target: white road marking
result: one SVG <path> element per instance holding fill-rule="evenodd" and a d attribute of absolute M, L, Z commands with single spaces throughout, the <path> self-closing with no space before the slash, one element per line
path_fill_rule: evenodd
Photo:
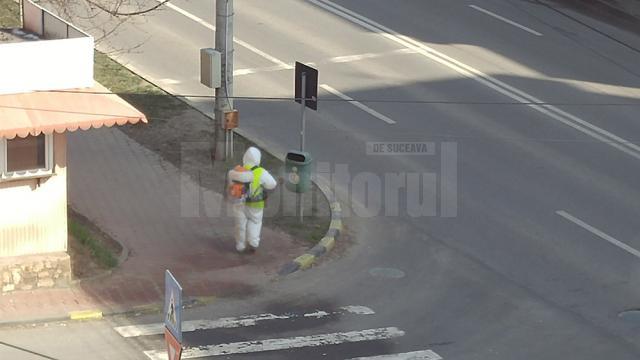
<path fill-rule="evenodd" d="M 246 42 L 234 37 L 233 41 L 239 45 L 242 46 L 260 56 L 286 69 L 293 69 L 293 66 L 284 62 L 277 58 L 261 50 Z M 164 5 L 171 9 L 196 22 L 209 29 L 215 31 L 215 26 L 207 22 L 201 18 L 169 2 Z M 155 0 L 160 2 L 163 0 Z"/>
<path fill-rule="evenodd" d="M 359 61 L 367 59 L 379 58 L 396 54 L 415 54 L 416 52 L 410 49 L 404 48 L 398 49 L 389 52 L 357 54 L 333 57 L 319 63 L 346 63 Z M 234 76 L 238 76 L 249 75 L 264 72 L 271 72 L 285 70 L 290 70 L 294 68 L 294 64 L 287 64 L 285 65 L 279 65 L 262 67 L 246 68 L 238 69 L 234 70 Z M 308 63 L 309 65 L 313 63 Z"/>
<path fill-rule="evenodd" d="M 303 317 L 308 318 L 321 318 L 329 315 L 330 314 L 324 311 L 316 311 L 318 312 L 304 314 Z"/>
<path fill-rule="evenodd" d="M 542 34 L 530 28 L 504 17 L 485 9 L 475 5 L 469 5 L 469 7 L 481 12 L 514 26 L 530 33 L 537 36 L 542 36 Z"/>
<path fill-rule="evenodd" d="M 388 117 L 359 102 L 350 97 L 334 88 L 326 84 L 321 84 L 320 87 L 321 88 L 343 99 L 348 101 L 351 105 L 355 106 L 362 110 L 379 119 L 389 124 L 395 124 L 396 122 Z"/>
<path fill-rule="evenodd" d="M 233 71 L 234 76 L 250 75 L 252 74 L 264 72 L 271 72 L 275 71 L 288 70 L 292 69 L 292 66 L 288 65 L 286 67 L 281 65 L 274 65 L 276 66 L 248 68 L 238 69 L 237 69 Z"/>
<path fill-rule="evenodd" d="M 162 82 L 164 84 L 174 85 L 179 84 L 182 82 L 180 81 L 175 79 L 165 78 L 163 79 L 159 79 L 158 81 Z"/>
<path fill-rule="evenodd" d="M 620 241 L 590 225 L 575 217 L 563 210 L 557 210 L 556 214 L 568 220 L 601 238 L 618 247 L 633 255 L 638 258 L 640 258 L 640 251 L 639 251 Z"/>
<path fill-rule="evenodd" d="M 518 89 L 425 45 L 425 44 L 388 28 L 374 21 L 328 0 L 306 0 L 353 23 L 357 24 L 390 40 L 406 47 L 432 60 L 453 70 L 466 77 L 474 80 L 518 102 L 525 104 L 531 108 L 559 122 L 575 129 L 615 148 L 635 158 L 640 160 L 640 147 L 605 130 L 551 105 L 536 105 L 543 101 L 523 91 Z"/>
<path fill-rule="evenodd" d="M 350 360 L 442 360 L 443 358 L 439 355 L 433 351 L 429 350 L 422 351 L 417 351 L 404 353 L 384 355 L 375 356 L 367 357 L 361 357 L 349 359 Z"/>
<path fill-rule="evenodd" d="M 372 315 L 376 313 L 371 309 L 369 307 L 356 305 L 348 305 L 350 306 L 345 306 L 340 309 L 342 309 L 350 313 L 362 315 Z"/>
<path fill-rule="evenodd" d="M 285 62 L 280 60 L 275 57 L 268 54 L 241 40 L 235 37 L 234 38 L 233 37 L 234 41 L 235 42 L 262 57 L 274 63 L 287 69 L 292 69 L 295 67 Z"/>
<path fill-rule="evenodd" d="M 345 313 L 345 312 L 358 315 L 370 315 L 375 313 L 372 309 L 362 306 L 346 306 L 340 308 L 340 311 L 329 312 L 321 311 L 300 315 L 296 314 L 290 314 L 276 315 L 268 313 L 264 314 L 235 317 L 222 318 L 215 320 L 203 320 L 183 321 L 182 326 L 183 332 L 191 332 L 201 330 L 207 330 L 221 328 L 232 328 L 254 326 L 259 322 L 270 320 L 283 320 L 301 317 L 311 317 L 320 318 L 333 315 L 337 315 Z M 133 337 L 155 335 L 160 335 L 164 333 L 164 323 L 151 323 L 153 324 L 134 325 L 115 327 L 114 330 L 124 337 Z"/>
<path fill-rule="evenodd" d="M 368 59 L 378 58 L 394 54 L 412 54 L 417 52 L 410 49 L 405 48 L 399 49 L 388 52 L 376 53 L 367 53 L 351 55 L 333 57 L 329 59 L 329 62 L 338 63 L 342 63 L 353 62 Z"/>
<path fill-rule="evenodd" d="M 173 10 L 194 21 L 213 31 L 215 31 L 215 27 L 211 24 L 196 16 L 169 2 L 168 2 L 163 5 Z M 162 0 L 161 0 L 157 0 L 155 1 L 162 2 Z"/>
<path fill-rule="evenodd" d="M 395 327 L 371 329 L 365 330 L 296 337 L 264 340 L 250 341 L 186 348 L 183 352 L 182 358 L 185 359 L 214 356 L 283 350 L 307 347 L 314 347 L 368 341 L 382 340 L 400 337 L 405 335 L 405 332 Z M 150 360 L 167 360 L 167 352 L 153 350 L 144 352 Z"/>

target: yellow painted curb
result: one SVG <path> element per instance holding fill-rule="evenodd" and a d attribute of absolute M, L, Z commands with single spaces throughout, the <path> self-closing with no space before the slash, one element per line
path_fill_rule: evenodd
<path fill-rule="evenodd" d="M 321 245 L 326 249 L 326 252 L 329 252 L 335 245 L 335 238 L 333 237 L 325 237 L 318 243 Z"/>
<path fill-rule="evenodd" d="M 83 320 L 98 319 L 102 319 L 103 315 L 104 314 L 100 311 L 96 310 L 89 310 L 85 311 L 79 311 L 69 312 L 69 318 L 72 320 Z"/>
<path fill-rule="evenodd" d="M 336 211 L 336 212 L 341 211 L 341 206 L 339 202 L 335 202 L 330 205 L 331 206 L 331 210 Z"/>
<path fill-rule="evenodd" d="M 333 219 L 335 220 L 331 220 L 329 227 L 331 229 L 343 230 L 342 229 L 342 220 L 340 219 Z"/>
<path fill-rule="evenodd" d="M 300 265 L 300 269 L 306 269 L 310 267 L 314 262 L 315 260 L 315 256 L 310 254 L 303 254 L 295 259 L 294 262 L 298 263 Z"/>

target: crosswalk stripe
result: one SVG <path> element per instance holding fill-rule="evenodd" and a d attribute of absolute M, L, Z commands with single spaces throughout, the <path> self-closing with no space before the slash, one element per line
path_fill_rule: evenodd
<path fill-rule="evenodd" d="M 321 346 L 368 341 L 389 339 L 404 336 L 405 332 L 395 327 L 388 327 L 386 328 L 368 329 L 366 330 L 296 337 L 231 343 L 196 347 L 184 349 L 182 357 L 184 359 L 225 355 L 249 353 Z M 150 360 L 167 360 L 167 355 L 166 351 L 151 350 L 144 352 Z"/>
<path fill-rule="evenodd" d="M 358 315 L 370 315 L 376 313 L 368 307 L 362 306 L 352 306 L 341 307 L 340 311 L 328 312 L 319 310 L 315 312 L 301 315 L 297 314 L 287 314 L 277 315 L 269 313 L 264 314 L 235 317 L 222 318 L 215 320 L 195 320 L 182 322 L 182 332 L 191 332 L 201 330 L 207 330 L 221 328 L 232 328 L 254 326 L 259 322 L 270 320 L 283 320 L 301 317 L 310 318 L 320 318 L 328 316 L 342 314 L 346 312 Z M 131 337 L 155 335 L 160 335 L 164 333 L 164 323 L 154 323 L 152 324 L 134 325 L 115 327 L 114 330 L 124 337 Z"/>
<path fill-rule="evenodd" d="M 433 351 L 429 350 L 425 350 L 421 351 L 418 351 L 403 353 L 385 355 L 381 355 L 368 357 L 361 357 L 349 359 L 350 360 L 442 360 L 443 358 L 439 355 Z"/>

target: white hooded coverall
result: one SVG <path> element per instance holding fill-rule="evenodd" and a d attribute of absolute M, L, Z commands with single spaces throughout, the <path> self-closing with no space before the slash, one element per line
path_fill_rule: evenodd
<path fill-rule="evenodd" d="M 232 205 L 235 222 L 235 232 L 236 248 L 240 253 L 246 249 L 247 243 L 254 249 L 259 246 L 263 214 L 263 206 L 258 207 L 248 205 L 243 201 Z M 256 147 L 250 147 L 245 153 L 243 157 L 243 166 L 250 169 L 255 166 L 259 166 L 261 161 L 261 153 Z M 252 183 L 254 174 L 253 171 L 246 171 L 242 172 L 234 170 L 230 170 L 228 175 L 229 183 L 233 181 L 244 183 Z M 273 190 L 277 185 L 276 181 L 268 171 L 263 170 L 259 179 L 259 183 L 263 190 Z M 250 188 L 249 191 L 252 192 L 256 190 Z"/>

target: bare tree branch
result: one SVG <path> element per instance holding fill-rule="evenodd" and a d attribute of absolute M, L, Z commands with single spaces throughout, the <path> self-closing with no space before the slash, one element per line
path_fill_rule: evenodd
<path fill-rule="evenodd" d="M 111 38 L 121 31 L 135 31 L 137 36 L 144 35 L 144 26 L 136 26 L 147 21 L 143 15 L 155 11 L 160 11 L 161 6 L 167 4 L 171 0 L 44 0 L 35 0 L 55 13 L 93 35 L 96 43 L 108 44 L 104 48 L 117 53 L 134 51 L 147 41 L 151 35 L 143 36 L 139 43 L 130 43 L 121 48 L 109 43 Z M 134 26 L 131 28 L 126 27 L 127 23 Z"/>
<path fill-rule="evenodd" d="M 149 8 L 144 9 L 131 12 L 120 12 L 120 8 L 124 1 L 118 1 L 112 10 L 103 5 L 98 2 L 91 0 L 83 0 L 91 5 L 105 12 L 117 17 L 124 16 L 129 17 L 127 16 L 132 16 L 141 15 L 152 11 L 157 9 L 163 5 L 169 2 L 171 0 L 164 0 Z"/>

